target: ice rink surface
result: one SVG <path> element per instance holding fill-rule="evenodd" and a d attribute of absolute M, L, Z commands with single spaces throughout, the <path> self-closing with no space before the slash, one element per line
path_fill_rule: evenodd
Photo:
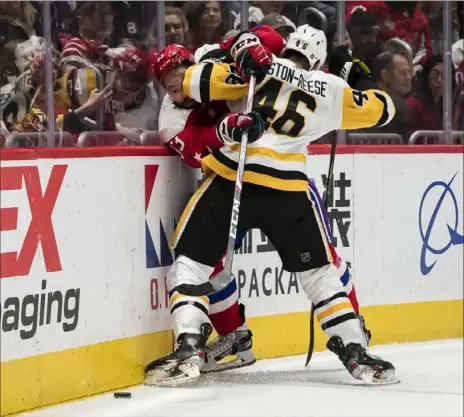
<path fill-rule="evenodd" d="M 107 417 L 204 416 L 276 416 L 280 417 L 301 416 L 390 416 L 463 416 L 463 340 L 443 341 L 393 345 L 372 348 L 370 352 L 394 363 L 402 383 L 390 386 L 375 387 L 357 386 L 357 381 L 352 378 L 333 354 L 327 352 L 315 354 L 309 367 L 305 369 L 303 356 L 260 361 L 252 367 L 205 376 L 194 384 L 180 388 L 155 388 L 138 386 L 122 390 L 132 392 L 132 399 L 115 399 L 112 393 L 23 414 L 22 416 L 78 417 L 103 416 Z"/>

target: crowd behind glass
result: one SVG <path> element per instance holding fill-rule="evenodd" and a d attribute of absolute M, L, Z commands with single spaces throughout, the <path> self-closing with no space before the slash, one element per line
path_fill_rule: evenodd
<path fill-rule="evenodd" d="M 342 39 L 352 50 L 354 56 L 364 61 L 371 70 L 373 85 L 391 94 L 397 110 L 394 120 L 386 127 L 361 131 L 372 139 L 387 137 L 397 138 L 392 143 L 451 143 L 461 140 L 464 127 L 464 2 L 415 1 L 305 1 L 289 2 L 275 1 L 219 2 L 215 1 L 161 2 L 133 1 L 63 2 L 1 1 L 0 6 L 0 73 L 1 91 L 0 102 L 1 118 L 0 147 L 123 145 L 148 144 L 146 131 L 156 134 L 158 112 L 164 91 L 152 74 L 150 62 L 163 47 L 172 44 L 182 44 L 194 52 L 203 45 L 219 43 L 241 30 L 262 24 L 271 26 L 286 38 L 300 25 L 306 23 L 325 31 L 328 41 L 328 61 L 332 50 Z M 140 63 L 134 71 L 127 67 L 127 57 L 135 54 Z M 446 134 L 412 135 L 418 131 L 440 131 Z M 92 134 L 99 139 L 92 142 Z"/>

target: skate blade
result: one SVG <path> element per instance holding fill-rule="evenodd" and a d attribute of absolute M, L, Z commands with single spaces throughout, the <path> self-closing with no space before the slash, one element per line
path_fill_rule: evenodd
<path fill-rule="evenodd" d="M 145 386 L 165 387 L 172 387 L 180 385 L 197 380 L 201 376 L 198 366 L 194 364 L 190 363 L 183 363 L 170 372 L 160 369 L 155 370 L 148 372 L 145 378 L 144 383 Z M 180 372 L 177 374 L 173 376 L 173 372 Z"/>
<path fill-rule="evenodd" d="M 394 372 L 386 371 L 382 374 L 380 378 L 375 377 L 376 372 L 374 370 L 370 370 L 365 372 L 361 375 L 361 379 L 365 385 L 371 386 L 390 385 L 396 384 L 402 381 L 396 376 Z"/>
<path fill-rule="evenodd" d="M 222 363 L 221 362 L 202 368 L 201 373 L 213 373 L 245 367 L 250 366 L 256 363 L 256 359 L 248 360 L 246 361 L 240 358 L 236 358 L 230 361 Z"/>

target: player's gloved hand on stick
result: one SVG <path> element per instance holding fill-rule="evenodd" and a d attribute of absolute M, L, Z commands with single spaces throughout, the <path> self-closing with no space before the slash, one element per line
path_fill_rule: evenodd
<path fill-rule="evenodd" d="M 265 47 L 261 43 L 260 39 L 255 34 L 247 32 L 242 32 L 237 35 L 232 42 L 230 48 L 230 53 L 239 70 L 246 78 L 255 75 L 258 84 L 266 75 L 272 63 L 272 53 Z"/>
<path fill-rule="evenodd" d="M 264 123 L 260 115 L 254 111 L 247 114 L 239 113 L 227 113 L 220 119 L 217 125 L 217 135 L 220 141 L 226 145 L 234 144 L 241 142 L 244 131 L 248 131 L 248 142 L 252 143 L 260 138 L 264 131 Z"/>
<path fill-rule="evenodd" d="M 357 58 L 353 58 L 350 49 L 344 45 L 339 45 L 333 52 L 332 57 L 329 63 L 329 72 L 345 80 L 351 88 L 356 88 L 356 85 L 362 77 L 370 79 L 370 70 L 364 62 Z"/>

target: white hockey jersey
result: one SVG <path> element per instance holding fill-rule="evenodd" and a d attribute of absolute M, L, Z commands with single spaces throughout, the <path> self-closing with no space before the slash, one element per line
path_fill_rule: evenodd
<path fill-rule="evenodd" d="M 395 113 L 394 105 L 387 93 L 378 90 L 358 91 L 351 89 L 346 82 L 335 76 L 319 71 L 307 71 L 297 68 L 290 60 L 274 57 L 272 65 L 266 77 L 256 88 L 253 110 L 261 113 L 266 125 L 264 135 L 257 141 L 248 145 L 244 181 L 272 188 L 289 191 L 307 191 L 306 160 L 306 147 L 310 142 L 318 139 L 328 132 L 339 129 L 358 129 L 384 125 L 390 122 Z M 235 100 L 246 95 L 248 91 L 248 86 L 235 80 L 237 75 L 230 65 L 204 62 L 188 68 L 183 84 L 184 93 L 198 101 Z M 205 172 L 213 171 L 227 179 L 235 180 L 240 144 L 229 146 L 224 146 L 201 160 Z"/>

